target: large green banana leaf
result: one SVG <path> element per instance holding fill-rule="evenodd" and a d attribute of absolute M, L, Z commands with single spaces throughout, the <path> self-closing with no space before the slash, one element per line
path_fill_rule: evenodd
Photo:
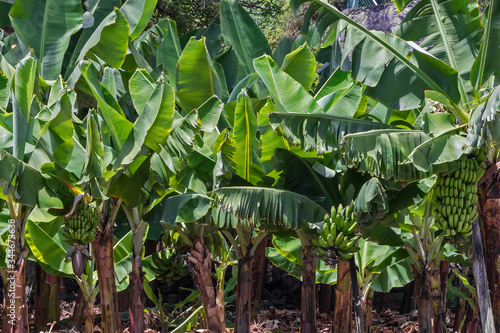
<path fill-rule="evenodd" d="M 259 163 L 259 141 L 257 138 L 257 118 L 250 98 L 245 89 L 239 95 L 237 100 L 235 114 L 235 121 L 233 127 L 233 141 L 235 150 L 232 159 L 235 164 L 235 170 L 237 175 L 253 184 L 257 184 L 262 179 L 263 173 Z"/>
<path fill-rule="evenodd" d="M 271 124 L 275 128 L 280 126 L 283 136 L 293 144 L 296 145 L 300 144 L 303 150 L 307 151 L 316 150 L 319 155 L 340 148 L 343 137 L 349 134 L 365 132 L 372 130 L 394 128 L 389 125 L 363 120 L 333 116 L 334 115 L 318 114 L 282 113 L 270 113 L 269 116 Z"/>
<path fill-rule="evenodd" d="M 14 28 L 20 39 L 24 42 L 26 46 L 33 49 L 37 58 L 40 62 L 40 74 L 46 80 L 55 80 L 61 71 L 64 56 L 70 41 L 70 37 L 82 27 L 82 12 L 81 1 L 75 0 L 60 1 L 56 0 L 44 0 L 40 1 L 32 0 L 20 0 L 14 2 L 9 14 Z"/>
<path fill-rule="evenodd" d="M 491 1 L 486 8 L 484 18 L 484 34 L 481 43 L 481 48 L 471 71 L 471 80 L 476 91 L 479 92 L 484 83 L 493 75 L 498 76 L 500 73 L 500 66 L 497 58 L 498 52 L 497 46 L 500 44 L 500 3 L 493 1 Z"/>
<path fill-rule="evenodd" d="M 345 154 L 346 162 L 352 167 L 357 167 L 360 172 L 364 172 L 368 171 L 372 174 L 383 179 L 392 179 L 398 182 L 408 182 L 428 177 L 427 173 L 420 171 L 413 165 L 407 163 L 403 164 L 414 149 L 431 138 L 422 131 L 415 131 L 388 129 L 381 130 L 374 130 L 357 134 L 350 134 L 345 136 L 342 149 Z"/>
<path fill-rule="evenodd" d="M 285 189 L 289 190 L 308 197 L 315 201 L 327 211 L 333 206 L 337 206 L 345 201 L 344 197 L 341 193 L 340 188 L 340 177 L 336 176 L 335 170 L 331 170 L 328 176 L 325 171 L 323 174 L 317 171 L 319 168 L 328 169 L 316 159 L 305 159 L 287 150 L 280 149 L 276 151 L 274 159 L 275 167 L 277 171 L 282 171 L 280 176 L 283 180 Z"/>
<path fill-rule="evenodd" d="M 257 25 L 250 16 L 243 8 L 237 0 L 222 0 L 220 4 L 221 24 L 224 40 L 231 44 L 232 47 L 235 51 L 238 58 L 238 81 L 250 74 L 254 71 L 252 63 L 253 59 L 266 54 L 272 54 L 267 42 L 267 39 Z"/>
<path fill-rule="evenodd" d="M 124 15 L 128 22 L 129 26 L 129 34 L 131 41 L 137 38 L 148 24 L 151 16 L 156 5 L 157 0 L 127 0 L 120 9 L 121 13 Z"/>
<path fill-rule="evenodd" d="M 275 104 L 280 112 L 311 113 L 321 113 L 323 112 L 314 99 L 302 85 L 285 72 L 274 62 L 270 56 L 263 56 L 258 58 L 254 59 L 253 64 L 256 71 L 266 86 Z"/>
<path fill-rule="evenodd" d="M 218 189 L 214 192 L 215 198 L 213 215 L 218 218 L 219 227 L 227 227 L 235 222 L 232 216 L 236 217 L 239 223 L 246 225 L 250 224 L 257 229 L 269 232 L 273 232 L 285 229 L 298 229 L 304 226 L 307 227 L 312 223 L 322 222 L 327 211 L 310 199 L 302 195 L 288 191 L 269 188 L 249 187 L 228 187 Z"/>
<path fill-rule="evenodd" d="M 175 80 L 176 94 L 183 111 L 187 113 L 200 106 L 207 100 L 215 94 L 222 99 L 222 87 L 220 79 L 214 67 L 214 63 L 211 59 L 205 44 L 206 39 L 197 40 L 192 38 L 185 47 L 178 61 L 175 74 Z"/>
<path fill-rule="evenodd" d="M 466 107 L 467 102 L 471 100 L 470 94 L 472 87 L 470 83 L 470 72 L 478 52 L 483 29 L 480 22 L 478 3 L 460 0 L 445 1 L 439 0 L 423 0 L 411 9 L 400 25 L 393 29 L 395 34 L 408 41 L 420 41 L 419 45 L 426 48 L 431 54 L 447 63 L 459 72 L 458 86 L 461 96 L 461 105 Z"/>
<path fill-rule="evenodd" d="M 284 72 L 291 76 L 294 80 L 298 82 L 308 91 L 311 89 L 315 76 L 316 68 L 316 60 L 313 54 L 307 45 L 305 44 L 294 50 L 286 55 L 283 60 L 281 67 Z"/>
<path fill-rule="evenodd" d="M 416 46 L 410 53 L 410 46 L 404 41 L 394 36 L 368 30 L 325 1 L 321 0 L 314 0 L 314 6 L 319 5 L 318 16 L 315 22 L 321 35 L 333 22 L 337 24 L 335 31 L 330 32 L 339 36 L 341 31 L 345 31 L 345 40 L 342 55 L 344 61 L 352 53 L 352 74 L 354 78 L 368 86 L 364 93 L 373 98 L 380 101 L 391 109 L 406 110 L 420 107 L 425 101 L 424 90 L 434 90 L 445 96 L 452 102 L 454 107 L 453 111 L 465 122 L 469 119 L 456 103 L 460 102 L 460 93 L 457 87 L 458 74 L 456 70 Z"/>
<path fill-rule="evenodd" d="M 298 238 L 286 237 L 273 237 L 273 241 L 274 248 L 266 248 L 266 257 L 276 266 L 284 270 L 291 275 L 299 279 L 302 279 L 301 269 L 302 270 L 301 250 L 302 246 Z M 318 259 L 316 265 L 316 283 L 331 284 L 335 284 L 337 277 L 337 268 L 334 269 L 328 266 L 320 259 Z"/>
<path fill-rule="evenodd" d="M 490 93 L 486 102 L 480 104 L 472 110 L 470 125 L 468 128 L 467 144 L 475 146 L 483 146 L 485 142 L 489 142 L 496 146 L 500 141 L 500 119 L 499 115 L 500 105 L 500 87 L 496 86 Z"/>
<path fill-rule="evenodd" d="M 86 61 L 82 61 L 80 64 L 80 68 L 81 72 L 97 101 L 98 109 L 102 115 L 105 121 L 105 123 L 111 135 L 116 151 L 120 151 L 133 128 L 133 125 L 124 115 L 123 111 L 115 99 L 108 93 L 106 88 L 99 82 L 96 70 L 90 62 Z"/>

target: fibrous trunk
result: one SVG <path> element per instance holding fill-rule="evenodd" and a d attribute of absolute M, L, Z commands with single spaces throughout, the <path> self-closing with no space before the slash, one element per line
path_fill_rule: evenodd
<path fill-rule="evenodd" d="M 318 309 L 320 313 L 325 314 L 329 314 L 331 305 L 331 285 L 327 284 L 320 284 L 319 287 L 319 298 L 318 302 L 319 304 Z"/>
<path fill-rule="evenodd" d="M 20 205 L 15 216 L 11 215 L 15 219 L 9 219 L 9 230 L 10 234 L 7 240 L 7 268 L 4 272 L 4 295 L 2 323 L 2 332 L 11 333 L 29 333 L 28 310 L 26 295 L 26 269 L 27 257 L 29 249 L 24 246 L 24 232 L 28 217 L 31 210 Z M 13 207 L 11 214 L 16 210 Z"/>
<path fill-rule="evenodd" d="M 352 296 L 349 261 L 339 261 L 337 268 L 337 283 L 335 289 L 335 305 L 333 327 L 333 333 L 345 333 L 352 332 Z"/>
<path fill-rule="evenodd" d="M 129 309 L 130 317 L 130 332 L 139 333 L 144 332 L 144 305 L 146 300 L 145 295 L 143 284 L 143 280 L 142 259 L 140 254 L 132 254 L 132 270 L 129 276 L 130 283 L 128 289 L 129 287 L 131 301 L 130 302 L 131 308 Z"/>
<path fill-rule="evenodd" d="M 372 319 L 373 299 L 374 291 L 370 289 L 366 293 L 366 294 L 362 296 L 361 301 L 361 305 L 363 314 L 364 324 L 364 328 L 366 333 L 370 333 L 370 328 L 372 324 Z"/>
<path fill-rule="evenodd" d="M 121 318 L 119 313 L 117 292 L 116 290 L 114 266 L 113 253 L 113 230 L 114 220 L 116 216 L 116 212 L 119 208 L 119 204 L 113 202 L 110 206 L 108 212 L 101 218 L 95 240 L 92 243 L 92 248 L 98 275 L 101 306 L 101 329 L 103 333 L 113 333 L 121 331 Z"/>
<path fill-rule="evenodd" d="M 311 245 L 302 243 L 301 253 L 302 259 L 302 273 L 301 296 L 301 332 L 317 333 L 316 316 L 316 292 L 315 288 L 316 276 L 316 265 L 317 257 Z"/>
<path fill-rule="evenodd" d="M 267 238 L 260 243 L 259 243 L 255 251 L 254 258 L 254 267 L 252 281 L 253 281 L 252 292 L 252 320 L 256 320 L 258 312 L 260 310 L 261 306 L 262 291 L 264 278 L 265 270 L 267 264 L 266 249 L 268 240 Z"/>
<path fill-rule="evenodd" d="M 38 263 L 36 269 L 37 273 L 37 277 L 35 281 L 35 327 L 37 332 L 44 331 L 47 329 L 47 324 L 59 321 L 60 314 L 59 303 L 59 277 L 45 272 Z"/>
<path fill-rule="evenodd" d="M 71 324 L 76 331 L 79 331 L 82 325 L 84 317 L 84 312 L 86 304 L 85 298 L 81 289 L 78 292 L 78 294 L 73 313 Z"/>
<path fill-rule="evenodd" d="M 201 298 L 207 314 L 207 330 L 214 333 L 220 333 L 225 332 L 224 311 L 224 303 L 217 302 L 217 299 L 211 273 L 212 269 L 212 263 L 211 254 L 206 246 L 201 239 L 197 239 L 194 244 L 194 248 L 189 251 L 190 255 L 187 260 L 194 273 L 194 280 L 201 293 Z"/>
<path fill-rule="evenodd" d="M 253 257 L 243 257 L 238 260 L 238 281 L 237 290 L 236 309 L 235 332 L 244 333 L 250 332 L 251 314 L 251 300 L 252 292 L 251 294 L 252 283 Z"/>
<path fill-rule="evenodd" d="M 412 271 L 415 278 L 415 283 L 417 303 L 418 314 L 419 332 L 426 333 L 443 333 L 443 325 L 445 322 L 444 310 L 442 305 L 441 292 L 441 285 L 440 270 L 433 268 L 431 264 L 427 264 L 424 271 L 420 272 L 412 265 Z"/>
<path fill-rule="evenodd" d="M 494 166 L 485 173 L 484 178 L 480 181 L 480 185 L 478 190 L 479 204 L 478 210 L 481 223 L 481 230 L 485 252 L 486 272 L 490 291 L 495 329 L 498 333 L 500 330 L 500 239 L 500 185 L 497 180 L 499 172 L 496 170 L 497 166 Z"/>
<path fill-rule="evenodd" d="M 92 300 L 85 303 L 85 333 L 93 333 L 94 312 L 94 301 L 92 298 Z"/>

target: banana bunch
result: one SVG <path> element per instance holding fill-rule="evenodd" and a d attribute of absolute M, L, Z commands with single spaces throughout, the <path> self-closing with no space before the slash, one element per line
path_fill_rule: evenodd
<path fill-rule="evenodd" d="M 95 238 L 95 230 L 100 216 L 99 209 L 92 204 L 88 204 L 85 199 L 75 201 L 75 204 L 71 212 L 65 216 L 63 235 L 66 242 L 70 245 L 85 245 L 91 243 Z"/>
<path fill-rule="evenodd" d="M 173 229 L 167 229 L 162 239 L 165 246 L 167 248 L 173 249 L 174 248 L 180 248 L 185 245 L 182 239 L 178 233 Z"/>
<path fill-rule="evenodd" d="M 341 204 L 339 207 L 332 207 L 330 215 L 325 215 L 324 223 L 322 232 L 312 237 L 311 241 L 314 246 L 317 253 L 322 256 L 331 257 L 332 253 L 336 253 L 337 257 L 334 261 L 343 260 L 348 260 L 352 258 L 354 253 L 358 251 L 357 243 L 361 236 L 357 234 L 359 224 L 354 220 L 354 216 L 352 206 L 348 206 L 344 210 Z"/>
<path fill-rule="evenodd" d="M 183 267 L 184 265 L 184 260 L 179 256 L 175 250 L 167 249 L 157 252 L 152 253 L 152 261 L 153 265 L 150 265 L 150 268 L 155 274 L 158 279 L 163 279 L 168 281 L 177 280 L 189 273 L 187 269 Z"/>
<path fill-rule="evenodd" d="M 434 212 L 436 226 L 445 232 L 447 236 L 468 238 L 472 233 L 472 224 L 477 216 L 477 184 L 479 180 L 483 175 L 485 171 L 482 165 L 485 158 L 484 151 L 480 150 L 475 150 L 472 154 L 459 160 L 459 167 L 456 171 L 446 175 L 439 175 L 437 181 L 435 191 L 437 199 L 437 206 Z"/>

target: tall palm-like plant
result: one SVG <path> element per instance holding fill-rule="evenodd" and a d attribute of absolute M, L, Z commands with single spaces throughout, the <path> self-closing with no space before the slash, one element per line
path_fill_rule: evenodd
<path fill-rule="evenodd" d="M 454 1 L 451 7 L 448 3 L 430 0 L 421 2 L 402 25 L 394 30 L 403 37 L 414 40 L 423 38 L 427 51 L 413 44 L 412 50 L 406 42 L 391 35 L 383 35 L 367 30 L 338 11 L 324 1 L 314 1 L 309 10 L 311 14 L 317 10 L 316 27 L 321 35 L 328 29 L 329 37 L 323 46 L 329 47 L 332 59 L 337 55 L 338 63 L 342 69 L 350 70 L 354 79 L 365 84 L 364 94 L 380 101 L 388 108 L 376 107 L 371 113 L 380 119 L 388 119 L 400 110 L 418 109 L 415 118 L 425 104 L 425 97 L 441 102 L 460 124 L 468 123 L 470 117 L 474 120 L 468 126 L 468 144 L 480 145 L 486 140 L 494 140 L 495 133 L 492 129 L 488 134 L 479 130 L 485 124 L 494 124 L 494 115 L 480 118 L 487 108 L 481 102 L 490 99 L 495 90 L 483 89 L 485 82 L 484 78 L 496 73 L 494 62 L 490 58 L 490 38 L 495 41 L 495 4 L 485 16 L 485 27 L 480 25 L 478 8 L 473 3 Z M 361 134 L 333 131 L 331 127 L 319 127 L 320 122 L 305 115 L 289 115 L 271 114 L 277 124 L 281 124 L 283 133 L 294 142 L 301 142 L 305 148 L 315 148 L 319 152 L 331 149 L 338 149 L 338 139 L 345 136 L 343 149 L 347 163 L 361 171 L 367 171 L 382 178 L 405 182 L 421 179 L 433 173 L 451 171 L 458 166 L 452 162 L 464 155 L 465 138 L 459 134 L 460 128 L 449 122 L 446 130 L 431 130 L 429 125 L 438 120 L 438 116 L 428 115 L 422 131 L 412 131 L 393 129 L 366 132 Z M 345 32 L 345 42 L 342 49 L 336 39 Z M 412 28 L 420 24 L 428 27 L 425 32 Z M 287 105 L 280 93 L 280 103 L 285 109 Z M 478 38 L 482 38 L 482 50 L 477 45 Z M 423 124 L 418 118 L 414 125 L 419 127 Z M 438 147 L 446 146 L 450 148 L 441 152 Z M 373 62 L 374 51 L 378 54 L 377 61 Z M 305 1 L 291 3 L 295 6 Z M 457 24 L 465 20 L 467 25 Z M 474 104 L 480 104 L 471 111 Z M 348 57 L 352 53 L 352 63 Z"/>

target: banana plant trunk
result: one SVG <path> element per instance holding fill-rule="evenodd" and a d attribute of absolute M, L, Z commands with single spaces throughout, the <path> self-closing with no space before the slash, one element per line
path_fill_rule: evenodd
<path fill-rule="evenodd" d="M 46 331 L 48 323 L 58 322 L 60 317 L 59 300 L 59 277 L 45 272 L 39 264 L 37 264 L 36 271 L 37 277 L 35 281 L 35 328 L 37 332 Z"/>
<path fill-rule="evenodd" d="M 300 237 L 302 246 L 301 247 L 302 270 L 301 299 L 301 332 L 317 333 L 316 316 L 316 292 L 315 288 L 316 282 L 316 267 L 317 257 L 310 240 L 309 236 L 305 236 Z"/>
<path fill-rule="evenodd" d="M 337 283 L 335 287 L 335 305 L 333 323 L 333 333 L 348 333 L 352 332 L 352 292 L 351 285 L 349 261 L 340 261 L 337 266 Z"/>
<path fill-rule="evenodd" d="M 199 289 L 202 302 L 205 307 L 207 315 L 207 328 L 209 332 L 218 333 L 226 332 L 224 318 L 224 304 L 222 300 L 222 312 L 221 307 L 220 300 L 218 301 L 212 279 L 212 261 L 211 254 L 202 239 L 197 239 L 194 243 L 194 247 L 189 250 L 190 256 L 187 257 L 187 260 L 194 273 L 194 280 Z M 219 290 L 219 293 L 223 294 L 223 290 Z"/>
<path fill-rule="evenodd" d="M 442 306 L 441 291 L 441 281 L 440 270 L 433 267 L 432 263 L 428 263 L 423 271 L 419 271 L 414 265 L 411 266 L 413 275 L 414 275 L 418 314 L 419 332 L 424 333 L 442 333 L 445 321 L 444 310 Z"/>
<path fill-rule="evenodd" d="M 262 292 L 264 279 L 265 270 L 267 263 L 266 250 L 268 242 L 268 239 L 261 242 L 257 247 L 254 256 L 254 267 L 252 281 L 253 281 L 252 292 L 252 320 L 256 320 L 259 311 L 261 307 Z"/>
<path fill-rule="evenodd" d="M 28 310 L 26 294 L 26 266 L 29 249 L 24 246 L 24 234 L 27 222 L 31 209 L 21 205 L 17 205 L 17 209 L 9 196 L 9 207 L 11 218 L 8 222 L 10 235 L 7 241 L 8 250 L 7 253 L 7 267 L 4 278 L 4 295 L 2 323 L 2 332 L 9 333 L 29 333 Z"/>
<path fill-rule="evenodd" d="M 142 248 L 138 255 L 136 250 L 134 247 L 132 257 L 132 269 L 129 275 L 129 287 L 131 303 L 130 301 L 131 308 L 129 309 L 130 317 L 130 332 L 139 333 L 144 332 L 144 307 L 146 299 L 143 285 L 144 275 L 142 268 L 142 256 L 141 258 Z"/>
<path fill-rule="evenodd" d="M 120 205 L 120 201 L 114 201 L 114 199 L 110 199 L 110 204 L 107 213 L 101 215 L 101 219 L 99 223 L 99 228 L 96 234 L 96 237 L 92 244 L 93 253 L 98 276 L 101 305 L 101 329 L 103 333 L 110 333 L 121 332 L 121 319 L 119 311 L 117 294 L 115 280 L 113 253 L 113 239 L 114 221 Z M 103 206 L 107 206 L 104 202 Z"/>
<path fill-rule="evenodd" d="M 366 291 L 366 294 L 361 297 L 361 305 L 363 314 L 364 324 L 365 333 L 370 333 L 370 328 L 372 324 L 372 317 L 373 301 L 374 291 L 370 289 Z"/>
<path fill-rule="evenodd" d="M 79 289 L 74 311 L 73 310 L 73 315 L 71 321 L 71 326 L 72 324 L 74 330 L 79 331 L 82 325 L 84 319 L 85 313 L 85 308 L 87 303 L 85 299 L 84 295 L 81 289 Z"/>
<path fill-rule="evenodd" d="M 133 234 L 131 247 L 132 253 L 131 264 L 132 262 L 132 269 L 129 275 L 129 281 L 130 281 L 128 289 L 130 294 L 130 306 L 129 310 L 130 318 L 130 332 L 135 333 L 141 333 L 145 331 L 144 316 L 144 309 L 146 298 L 144 288 L 144 274 L 142 264 L 142 256 L 144 245 L 143 241 L 147 231 L 147 222 L 142 221 L 138 208 L 134 208 L 130 211 L 124 206 L 124 210 L 129 220 Z"/>
<path fill-rule="evenodd" d="M 85 303 L 84 316 L 85 314 L 85 333 L 93 333 L 94 329 L 93 330 L 94 316 L 94 302 L 93 300 Z"/>
<path fill-rule="evenodd" d="M 500 212 L 500 184 L 497 180 L 499 175 L 500 162 L 488 168 L 478 185 L 478 215 L 480 219 L 481 232 L 484 246 L 485 253 L 486 273 L 490 291 L 493 314 L 493 318 L 496 332 L 500 332 L 500 250 Z"/>
<path fill-rule="evenodd" d="M 252 302 L 251 298 L 252 294 L 252 279 L 254 258 L 246 256 L 239 259 L 238 262 L 238 278 L 236 306 L 235 332 L 242 333 L 250 333 L 251 315 L 251 308 Z"/>

